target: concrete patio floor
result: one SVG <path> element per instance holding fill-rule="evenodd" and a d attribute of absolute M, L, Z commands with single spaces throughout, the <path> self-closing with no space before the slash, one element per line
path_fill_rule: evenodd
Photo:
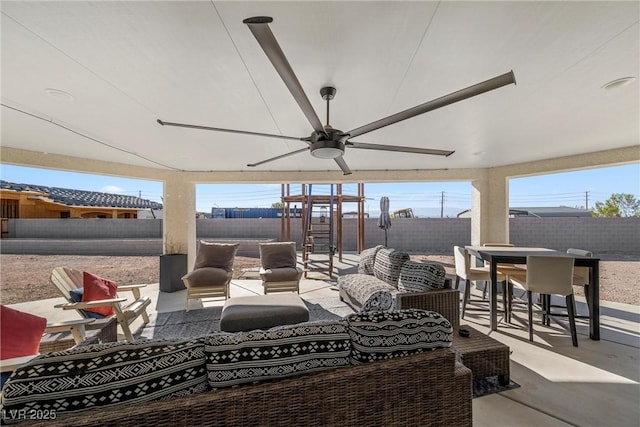
<path fill-rule="evenodd" d="M 522 387 L 472 400 L 474 426 L 640 426 L 640 306 L 601 302 L 601 341 L 592 341 L 587 336 L 587 319 L 577 319 L 579 347 L 574 348 L 564 318 L 555 318 L 549 327 L 542 326 L 537 318 L 534 327 L 534 342 L 529 342 L 526 321 L 526 312 L 517 307 L 511 324 L 500 322 L 498 330 L 490 335 L 511 348 L 511 378 Z M 345 254 L 342 262 L 335 262 L 333 280 L 316 272 L 301 281 L 301 294 L 316 297 L 338 297 L 335 281 L 337 275 L 354 272 L 358 257 L 354 254 Z M 143 293 L 152 297 L 151 313 L 184 310 L 186 290 L 170 293 L 160 292 L 157 282 L 146 287 Z M 64 302 L 62 297 L 12 305 L 16 308 L 46 317 L 52 322 L 79 318 L 76 312 L 52 308 L 55 304 Z M 232 280 L 231 297 L 263 294 L 260 279 Z M 470 310 L 462 321 L 485 333 L 489 332 L 488 312 Z M 193 300 L 190 309 L 222 305 L 223 301 L 207 300 Z M 471 298 L 481 299 L 481 293 L 474 286 Z M 584 300 L 578 300 L 578 311 L 584 311 Z M 133 324 L 134 329 L 142 325 L 139 321 Z"/>

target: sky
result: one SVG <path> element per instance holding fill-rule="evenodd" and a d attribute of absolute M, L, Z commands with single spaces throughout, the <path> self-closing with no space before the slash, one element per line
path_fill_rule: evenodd
<path fill-rule="evenodd" d="M 531 207 L 554 206 L 585 207 L 594 208 L 596 201 L 605 201 L 614 193 L 629 193 L 640 199 L 640 164 L 627 165 L 513 179 L 509 183 L 510 207 Z M 390 200 L 390 211 L 407 208 L 411 208 L 417 217 L 441 217 L 455 217 L 458 213 L 471 207 L 471 182 L 430 182 L 426 183 L 365 183 L 365 211 L 372 216 L 378 216 L 380 197 L 387 196 Z M 121 178 L 112 176 L 75 173 L 39 168 L 31 168 L 0 164 L 0 179 L 9 182 L 138 196 L 142 198 L 162 203 L 162 182 Z M 197 184 L 196 189 L 196 211 L 210 213 L 213 207 L 271 207 L 272 203 L 280 201 L 281 186 L 277 184 Z M 312 194 L 330 194 L 330 185 L 313 185 Z M 357 195 L 357 184 L 343 184 L 342 194 Z M 300 184 L 291 184 L 290 195 L 300 194 Z M 357 211 L 357 204 L 344 204 L 343 211 Z"/>

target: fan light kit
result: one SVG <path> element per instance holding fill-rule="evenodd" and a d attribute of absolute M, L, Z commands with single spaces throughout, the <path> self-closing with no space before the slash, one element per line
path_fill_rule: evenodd
<path fill-rule="evenodd" d="M 327 123 L 323 125 L 268 25 L 274 21 L 271 17 L 252 17 L 243 21 L 248 27 L 280 76 L 311 125 L 313 132 L 307 137 L 297 137 L 230 129 L 157 120 L 160 125 L 242 134 L 300 141 L 305 142 L 307 147 L 247 165 L 253 167 L 277 160 L 309 150 L 312 156 L 322 159 L 333 159 L 346 176 L 352 173 L 343 158 L 346 148 L 401 152 L 443 156 L 447 157 L 455 152 L 452 150 L 447 150 L 366 143 L 353 141 L 351 139 L 381 128 L 507 85 L 516 83 L 513 70 L 501 75 L 381 119 L 346 132 L 333 128 L 329 122 L 329 103 L 335 97 L 337 90 L 333 87 L 324 87 L 319 91 L 326 104 Z"/>

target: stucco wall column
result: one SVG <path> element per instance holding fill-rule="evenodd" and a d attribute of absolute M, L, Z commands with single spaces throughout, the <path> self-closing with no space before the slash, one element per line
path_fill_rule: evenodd
<path fill-rule="evenodd" d="M 195 184 L 182 179 L 178 172 L 174 177 L 167 179 L 164 183 L 163 212 L 163 254 L 178 253 L 184 253 L 188 254 L 188 266 L 192 266 L 195 259 L 196 241 L 195 200 Z"/>
<path fill-rule="evenodd" d="M 500 243 L 509 243 L 508 202 L 508 184 L 507 177 L 503 174 L 494 169 L 487 169 L 482 172 L 482 177 L 472 181 L 471 238 L 472 245 L 480 245 L 487 242 Z"/>

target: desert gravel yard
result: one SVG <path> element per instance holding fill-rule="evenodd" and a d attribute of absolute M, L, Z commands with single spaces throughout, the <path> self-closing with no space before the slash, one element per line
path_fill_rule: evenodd
<path fill-rule="evenodd" d="M 84 256 L 14 255 L 0 254 L 0 303 L 9 304 L 58 297 L 58 291 L 49 281 L 49 276 L 54 267 L 64 266 L 87 271 L 123 284 L 144 283 L 157 283 L 159 279 L 159 256 L 126 256 L 122 257 L 112 256 Z M 601 254 L 600 275 L 600 300 L 637 305 L 640 305 L 640 255 L 618 254 Z M 453 257 L 444 255 L 411 255 L 411 259 L 435 261 L 444 264 L 448 274 L 454 274 Z M 259 259 L 236 256 L 234 264 L 234 278 L 238 278 L 244 268 L 259 267 Z M 575 287 L 576 295 L 582 295 L 582 288 Z"/>

